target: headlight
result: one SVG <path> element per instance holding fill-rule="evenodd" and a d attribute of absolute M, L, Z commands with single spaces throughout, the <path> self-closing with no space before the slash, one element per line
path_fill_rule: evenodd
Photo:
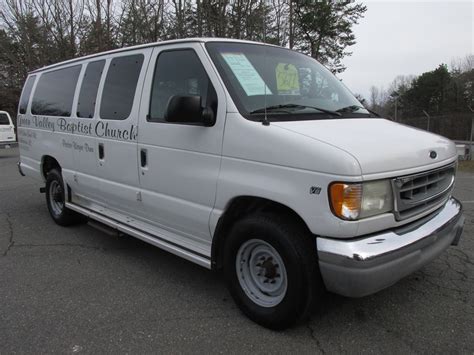
<path fill-rule="evenodd" d="M 348 220 L 355 220 L 372 216 L 391 211 L 393 207 L 393 199 L 391 186 L 389 180 L 381 180 L 377 181 L 360 183 L 334 183 L 330 185 L 329 192 L 330 202 L 333 213 L 340 218 Z"/>

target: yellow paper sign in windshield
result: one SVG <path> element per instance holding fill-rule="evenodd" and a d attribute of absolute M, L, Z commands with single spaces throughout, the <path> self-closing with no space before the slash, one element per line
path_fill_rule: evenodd
<path fill-rule="evenodd" d="M 279 63 L 276 67 L 277 89 L 279 94 L 300 95 L 300 90 L 298 72 L 297 68 L 291 64 Z"/>

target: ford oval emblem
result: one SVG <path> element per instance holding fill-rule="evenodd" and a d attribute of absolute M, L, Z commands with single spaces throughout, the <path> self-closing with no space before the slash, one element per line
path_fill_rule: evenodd
<path fill-rule="evenodd" d="M 430 151 L 430 158 L 435 159 L 437 157 L 437 153 L 434 151 Z"/>

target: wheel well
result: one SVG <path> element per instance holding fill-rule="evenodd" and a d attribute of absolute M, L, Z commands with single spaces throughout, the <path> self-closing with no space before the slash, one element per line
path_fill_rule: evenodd
<path fill-rule="evenodd" d="M 52 168 L 56 168 L 60 171 L 61 171 L 61 167 L 57 160 L 54 158 L 50 156 L 43 156 L 42 161 L 42 165 L 41 163 L 42 169 L 42 174 L 45 181 L 50 170 L 54 169 Z"/>
<path fill-rule="evenodd" d="M 272 213 L 290 218 L 304 226 L 309 231 L 309 229 L 303 219 L 292 209 L 287 206 L 277 202 L 263 198 L 251 196 L 243 196 L 235 198 L 230 202 L 223 215 L 219 218 L 214 235 L 213 240 L 211 254 L 212 268 L 218 270 L 222 268 L 223 260 L 223 253 L 226 237 L 232 226 L 235 222 L 244 217 L 254 213 Z"/>

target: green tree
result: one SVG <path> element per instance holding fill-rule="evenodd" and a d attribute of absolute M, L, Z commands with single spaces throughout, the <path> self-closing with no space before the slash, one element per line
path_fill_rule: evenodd
<path fill-rule="evenodd" d="M 449 96 L 448 91 L 450 87 L 452 77 L 448 70 L 447 65 L 441 64 L 435 70 L 423 73 L 413 81 L 412 87 L 405 92 L 402 97 L 402 101 L 405 102 L 405 114 L 418 115 L 422 114 L 423 109 L 424 110 L 431 114 L 440 114 L 446 111 L 449 107 Z"/>
<path fill-rule="evenodd" d="M 457 59 L 452 67 L 451 75 L 452 77 L 452 84 L 450 92 L 450 98 L 454 107 L 458 111 L 462 111 L 466 110 L 466 107 L 470 107 L 474 109 L 474 55 L 470 54 L 461 59 Z"/>
<path fill-rule="evenodd" d="M 358 23 L 367 9 L 363 4 L 359 4 L 349 0 L 342 1 L 326 0 L 317 1 L 309 0 L 290 0 L 294 2 L 293 6 L 294 18 L 289 20 L 294 20 L 294 30 L 295 34 L 294 43 L 295 48 L 310 55 L 325 65 L 336 74 L 342 72 L 347 68 L 341 63 L 344 57 L 353 54 L 346 49 L 355 43 L 355 36 L 352 29 L 353 25 Z"/>

